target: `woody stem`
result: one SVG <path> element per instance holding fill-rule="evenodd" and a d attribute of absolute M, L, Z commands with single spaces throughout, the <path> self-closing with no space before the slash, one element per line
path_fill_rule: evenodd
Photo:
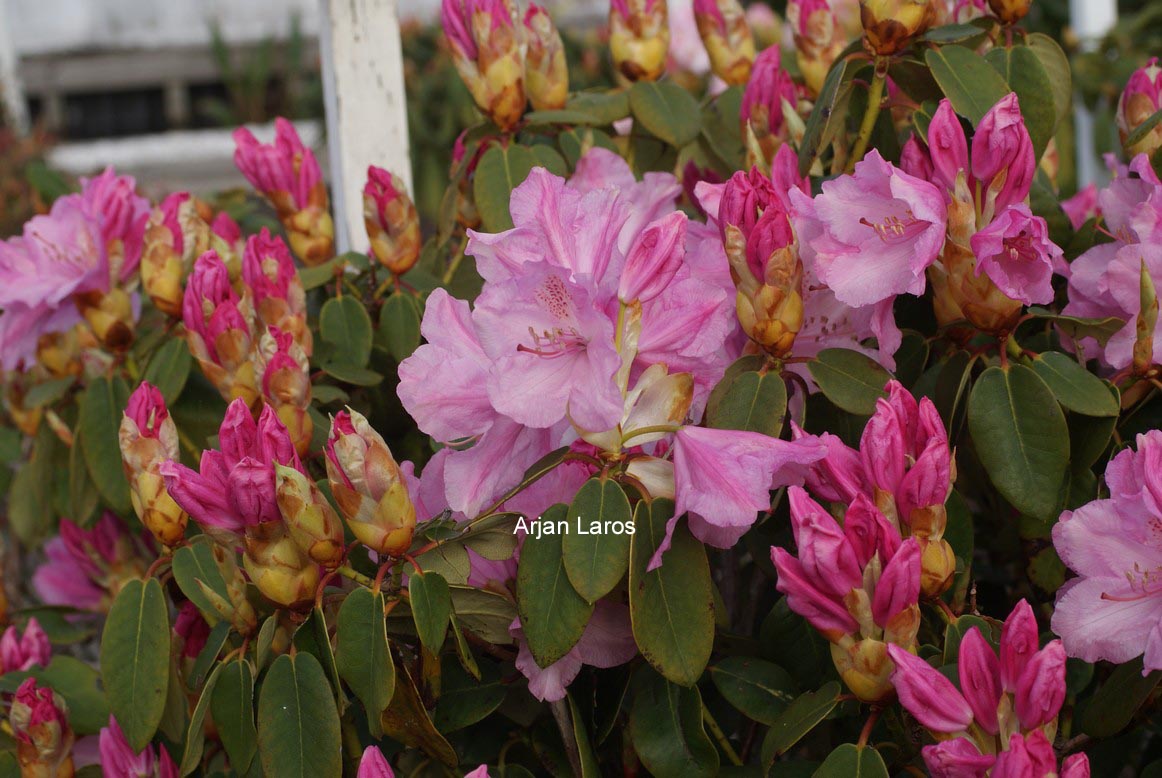
<path fill-rule="evenodd" d="M 866 746 L 872 731 L 880 715 L 882 709 L 877 706 L 873 706 L 858 739 L 858 746 L 862 747 Z"/>
<path fill-rule="evenodd" d="M 371 587 L 375 584 L 373 579 L 360 573 L 347 565 L 343 565 L 334 570 L 339 574 L 366 587 Z"/>
<path fill-rule="evenodd" d="M 703 719 L 708 729 L 720 748 L 731 763 L 736 766 L 741 766 L 743 763 L 731 745 L 727 737 L 711 714 L 708 708 L 703 703 L 702 710 Z"/>
<path fill-rule="evenodd" d="M 847 172 L 851 172 L 857 162 L 862 159 L 866 151 L 877 119 L 880 112 L 886 75 L 886 61 L 877 57 L 873 78 L 869 87 L 867 105 L 853 149 L 847 165 Z"/>

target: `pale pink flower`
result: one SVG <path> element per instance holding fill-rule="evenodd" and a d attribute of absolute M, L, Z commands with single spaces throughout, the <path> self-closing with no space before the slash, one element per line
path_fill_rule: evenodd
<path fill-rule="evenodd" d="M 1054 295 L 1051 282 L 1054 265 L 1062 261 L 1062 250 L 1048 238 L 1048 226 L 1042 217 L 1034 215 L 1023 202 L 1008 207 L 999 213 L 988 226 L 974 234 L 971 239 L 971 247 L 976 257 L 976 274 L 985 273 L 1006 296 L 1026 304 L 1046 304 L 1052 302 Z"/>
<path fill-rule="evenodd" d="M 994 210 L 999 212 L 1009 205 L 1024 201 L 1031 187 L 1037 162 L 1033 146 L 1019 107 L 1017 95 L 1011 92 L 990 109 L 980 121 L 972 138 L 971 173 L 989 195 L 989 199 L 995 198 Z"/>
<path fill-rule="evenodd" d="M 805 264 L 812 265 L 819 279 L 833 290 L 838 301 L 854 307 L 876 304 L 902 293 L 920 295 L 925 289 L 925 269 L 935 261 L 944 242 L 947 214 L 943 198 L 937 187 L 897 169 L 873 150 L 855 166 L 854 175 L 845 175 L 822 184 L 822 192 L 812 200 L 797 190 L 791 190 L 793 224 L 800 239 L 800 251 Z"/>
<path fill-rule="evenodd" d="M 119 265 L 113 271 L 119 280 L 126 280 L 136 271 L 141 257 L 145 230 L 150 211 L 150 202 L 135 192 L 136 182 L 132 176 L 118 176 L 112 167 L 108 167 L 98 176 L 91 178 L 81 178 L 81 202 L 91 217 L 97 220 L 109 255 L 119 256 Z"/>
<path fill-rule="evenodd" d="M 1069 219 L 1074 230 L 1079 230 L 1092 217 L 1099 215 L 1097 199 L 1097 189 L 1095 183 L 1090 183 L 1081 189 L 1073 196 L 1061 201 L 1060 206 Z"/>

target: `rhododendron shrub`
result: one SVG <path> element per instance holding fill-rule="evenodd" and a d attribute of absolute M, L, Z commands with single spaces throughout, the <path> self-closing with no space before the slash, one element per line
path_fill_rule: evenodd
<path fill-rule="evenodd" d="M 1123 149 L 1108 150 L 1109 179 L 1078 190 L 1060 176 L 1057 142 L 1071 138 L 1069 61 L 1024 0 L 793 0 L 784 17 L 730 0 L 612 0 L 605 51 L 586 51 L 587 73 L 572 73 L 554 9 L 515 0 L 443 0 L 440 15 L 446 50 L 480 115 L 456 140 L 438 215 L 421 220 L 404 172 L 370 165 L 366 179 L 329 190 L 316 154 L 283 119 L 269 145 L 239 128 L 234 159 L 253 196 L 203 199 L 178 191 L 151 203 L 130 178 L 108 169 L 52 202 L 0 246 L 0 488 L 6 493 L 0 675 L 7 737 L 0 739 L 0 772 L 30 776 L 669 776 L 761 775 L 1073 778 L 1159 773 L 1157 726 L 1162 654 L 1162 350 L 1157 290 L 1162 278 L 1158 65 L 1137 62 L 1114 117 Z M 330 203 L 362 196 L 362 222 L 337 231 Z M 595 79 L 602 56 L 612 62 L 605 85 L 575 92 Z"/>

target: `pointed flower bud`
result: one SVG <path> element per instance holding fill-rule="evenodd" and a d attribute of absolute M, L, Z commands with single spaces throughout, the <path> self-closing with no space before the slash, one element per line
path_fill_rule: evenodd
<path fill-rule="evenodd" d="M 844 598 L 849 591 L 862 583 L 862 571 L 855 550 L 847 539 L 842 529 L 825 509 L 809 497 L 804 489 L 792 486 L 787 492 L 794 535 L 799 552 L 799 561 L 806 573 L 817 581 L 838 599 Z"/>
<path fill-rule="evenodd" d="M 194 259 L 200 252 L 194 253 L 200 241 L 202 252 L 209 248 L 205 240 L 199 241 L 199 227 L 206 227 L 198 215 L 188 192 L 178 192 L 167 196 L 151 215 L 144 236 L 144 246 L 140 268 L 142 287 L 157 308 L 170 316 L 177 317 L 181 315 L 185 277 Z"/>
<path fill-rule="evenodd" d="M 27 670 L 34 666 L 46 667 L 51 659 L 51 647 L 47 635 L 34 617 L 29 618 L 22 635 L 14 624 L 9 626 L 0 638 L 0 674 Z"/>
<path fill-rule="evenodd" d="M 1014 733 L 1010 736 L 1007 749 L 998 754 L 996 761 L 990 774 L 991 778 L 1040 778 L 1057 775 L 1057 759 L 1051 744 L 1043 731 L 1038 730 L 1025 735 Z"/>
<path fill-rule="evenodd" d="M 370 425 L 364 416 L 349 409 L 335 416 L 325 449 L 328 478 L 335 499 L 352 532 L 360 542 L 382 555 L 399 556 L 409 549 L 416 521 L 415 510 L 401 472 L 384 440 Z"/>
<path fill-rule="evenodd" d="M 755 60 L 753 70 L 742 97 L 740 113 L 743 135 L 747 136 L 749 128 L 767 161 L 773 159 L 776 151 L 791 134 L 785 119 L 786 114 L 795 112 L 798 102 L 798 89 L 790 75 L 781 65 L 781 59 L 778 46 L 772 46 L 763 50 Z"/>
<path fill-rule="evenodd" d="M 155 776 L 159 778 L 178 778 L 179 772 L 164 746 L 158 746 L 155 753 L 153 745 L 148 745 L 139 754 L 131 747 L 123 731 L 114 717 L 110 716 L 108 726 L 101 729 L 99 737 L 100 762 L 103 773 L 108 776 Z"/>
<path fill-rule="evenodd" d="M 1162 146 L 1162 124 L 1157 124 L 1145 136 L 1135 140 L 1134 144 L 1126 144 L 1132 134 L 1155 113 L 1162 108 L 1162 69 L 1158 65 L 1158 58 L 1154 57 L 1143 67 L 1133 73 L 1119 99 L 1117 108 L 1116 117 L 1120 138 L 1128 159 L 1143 153 L 1150 155 L 1158 148 Z"/>
<path fill-rule="evenodd" d="M 569 92 L 568 70 L 561 36 L 546 10 L 535 3 L 530 3 L 523 18 L 523 23 L 527 46 L 525 61 L 525 87 L 534 110 L 547 110 L 564 108 Z"/>
<path fill-rule="evenodd" d="M 248 406 L 257 399 L 254 371 L 250 358 L 252 339 L 251 321 L 253 316 L 249 298 L 241 298 L 231 285 L 228 269 L 215 250 L 210 250 L 199 257 L 190 276 L 183 300 L 183 317 L 190 349 L 206 377 L 215 385 L 226 400 L 242 399 Z"/>
<path fill-rule="evenodd" d="M 1153 279 L 1147 267 L 1146 261 L 1143 256 L 1140 260 L 1139 291 L 1139 311 L 1135 321 L 1135 339 L 1132 351 L 1132 368 L 1135 375 L 1145 375 L 1154 362 L 1154 335 L 1158 318 L 1159 304 Z"/>
<path fill-rule="evenodd" d="M 318 265 L 333 255 L 333 228 L 326 188 L 314 153 L 303 144 L 292 123 L 279 116 L 275 123 L 276 136 L 273 144 L 261 144 L 247 128 L 238 128 L 234 133 L 236 148 L 233 161 L 249 182 L 271 202 L 288 233 L 293 251 L 308 265 Z"/>
<path fill-rule="evenodd" d="M 1011 93 L 1004 97 L 985 114 L 978 126 L 972 140 L 971 173 L 983 189 L 986 211 L 989 204 L 993 204 L 992 213 L 998 213 L 1011 204 L 1022 202 L 1028 196 L 1036 170 L 1036 159 L 1032 143 L 1022 115 L 1016 93 Z"/>
<path fill-rule="evenodd" d="M 306 352 L 294 339 L 291 333 L 272 326 L 263 335 L 254 356 L 255 369 L 258 373 L 263 397 L 269 408 L 273 408 L 286 429 L 297 453 L 301 456 L 307 452 L 313 432 L 313 422 L 308 412 L 311 399 L 311 386 L 309 376 L 309 362 Z"/>
<path fill-rule="evenodd" d="M 514 24 L 514 13 L 510 0 L 443 0 L 441 7 L 441 20 L 456 68 L 479 108 L 504 132 L 511 130 L 523 115 L 525 105 L 524 68 L 521 34 Z"/>
<path fill-rule="evenodd" d="M 160 470 L 162 463 L 179 457 L 179 448 L 177 430 L 159 390 L 148 382 L 142 382 L 131 396 L 120 425 L 119 438 L 123 467 L 130 484 L 132 505 L 141 522 L 164 548 L 173 548 L 184 538 L 188 516 L 167 492 Z"/>
<path fill-rule="evenodd" d="M 17 690 L 9 712 L 9 724 L 17 742 L 17 758 L 21 768 L 21 775 L 36 778 L 53 778 L 57 776 L 70 776 L 74 773 L 71 754 L 75 738 L 68 722 L 65 701 L 50 688 L 38 686 L 36 679 L 26 678 Z"/>
<path fill-rule="evenodd" d="M 292 334 L 308 356 L 312 350 L 312 338 L 306 319 L 305 291 L 289 251 L 280 237 L 271 235 L 265 227 L 258 234 L 250 236 L 246 242 L 242 258 L 242 278 L 251 295 L 257 322 L 266 327 L 276 327 Z"/>
<path fill-rule="evenodd" d="M 364 222 L 374 256 L 385 267 L 395 275 L 402 275 L 414 266 L 420 254 L 421 244 L 420 224 L 416 208 L 399 177 L 379 167 L 368 166 L 368 179 L 363 191 Z"/>
<path fill-rule="evenodd" d="M 1031 606 L 1026 600 L 1020 600 L 1003 625 L 1000 644 L 1000 668 L 1002 688 L 1007 692 L 1015 692 L 1027 665 L 1038 650 L 1039 643 L 1037 625 Z"/>
<path fill-rule="evenodd" d="M 1060 641 L 1055 639 L 1031 657 L 1018 679 L 1015 694 L 1015 709 L 1022 728 L 1026 730 L 1035 729 L 1055 721 L 1063 703 L 1066 691 L 1065 676 L 1066 655 Z"/>
<path fill-rule="evenodd" d="M 997 709 L 1001 698 L 1000 675 L 1000 665 L 997 655 L 977 627 L 973 627 L 964 636 L 960 644 L 958 654 L 958 672 L 961 690 L 973 713 L 974 721 L 989 734 L 996 735 L 999 731 Z"/>
<path fill-rule="evenodd" d="M 628 81 L 655 80 L 661 76 L 665 69 L 670 39 L 667 4 L 666 0 L 610 0 L 610 46 L 615 69 Z"/>
<path fill-rule="evenodd" d="M 922 750 L 922 756 L 932 778 L 985 778 L 996 760 L 993 754 L 982 754 L 973 741 L 965 737 L 961 737 L 926 746 Z"/>
<path fill-rule="evenodd" d="M 948 193 L 955 189 L 957 177 L 961 171 L 967 171 L 969 167 L 968 145 L 964 131 L 950 101 L 946 98 L 941 100 L 929 126 L 927 138 L 932 171 L 932 180 Z"/>
<path fill-rule="evenodd" d="M 924 33 L 935 22 L 935 6 L 928 0 L 860 0 L 860 16 L 864 32 L 864 45 L 871 53 L 878 56 L 892 55 L 904 49 L 913 38 Z"/>
<path fill-rule="evenodd" d="M 831 65 L 846 45 L 846 37 L 828 0 L 788 0 L 786 14 L 787 23 L 791 29 L 796 51 L 797 63 L 811 95 L 818 95 Z"/>
<path fill-rule="evenodd" d="M 618 296 L 623 303 L 630 303 L 637 300 L 643 303 L 653 299 L 668 285 L 684 262 L 687 225 L 688 219 L 682 211 L 675 211 L 652 222 L 636 236 L 629 249 L 619 281 Z"/>
<path fill-rule="evenodd" d="M 889 656 L 896 665 L 891 677 L 901 703 L 913 717 L 925 727 L 935 732 L 950 734 L 965 730 L 973 721 L 972 709 L 951 681 L 921 658 L 897 646 L 888 646 Z"/>
<path fill-rule="evenodd" d="M 738 0 L 695 0 L 693 10 L 698 31 L 709 56 L 712 70 L 720 78 L 729 85 L 741 85 L 747 83 L 755 57 L 755 45 L 744 10 Z"/>
<path fill-rule="evenodd" d="M 378 747 L 370 744 L 364 751 L 360 760 L 356 778 L 395 778 L 394 772 Z"/>
<path fill-rule="evenodd" d="M 321 577 L 319 567 L 291 536 L 286 527 L 280 522 L 247 535 L 245 542 L 244 567 L 251 580 L 263 595 L 279 606 L 293 608 L 312 603 Z"/>
<path fill-rule="evenodd" d="M 338 517 L 314 482 L 295 469 L 275 464 L 275 475 L 277 504 L 292 538 L 313 561 L 329 569 L 338 566 L 344 554 L 343 527 Z"/>
<path fill-rule="evenodd" d="M 1027 15 L 1032 4 L 1032 0 L 988 0 L 988 5 L 997 18 L 1007 25 L 1011 25 L 1021 20 Z"/>

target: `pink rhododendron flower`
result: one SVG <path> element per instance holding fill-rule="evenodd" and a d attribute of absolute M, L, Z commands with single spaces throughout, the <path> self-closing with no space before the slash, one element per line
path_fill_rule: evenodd
<path fill-rule="evenodd" d="M 1061 638 L 1067 654 L 1093 662 L 1104 660 L 1122 664 L 1142 654 L 1145 672 L 1162 668 L 1162 590 L 1158 585 L 1158 570 L 1162 568 L 1162 541 L 1156 528 L 1162 520 L 1162 431 L 1155 430 L 1138 436 L 1136 450 L 1126 449 L 1117 454 L 1107 466 L 1106 478 L 1111 498 L 1095 500 L 1075 510 L 1064 512 L 1053 530 L 1053 542 L 1064 564 L 1078 574 L 1059 590 L 1051 627 Z"/>
<path fill-rule="evenodd" d="M 1024 203 L 1006 207 L 988 226 L 972 235 L 971 246 L 976 257 L 976 274 L 986 273 L 999 289 L 1012 299 L 1028 304 L 1045 304 L 1053 301 L 1051 279 L 1055 263 L 1061 261 L 1063 251 L 1048 238 L 1048 229 L 1044 219 L 1034 216 Z"/>
<path fill-rule="evenodd" d="M 246 527 L 281 520 L 275 494 L 274 463 L 304 471 L 286 429 L 270 406 L 264 406 L 257 424 L 247 406 L 240 398 L 229 405 L 219 430 L 219 451 L 204 450 L 199 463 L 199 471 L 195 471 L 175 460 L 164 462 L 160 468 L 168 492 L 178 505 L 207 531 L 239 535 Z"/>
<path fill-rule="evenodd" d="M 210 632 L 210 626 L 192 601 L 187 600 L 180 609 L 174 623 L 173 632 L 180 639 L 182 655 L 189 659 L 196 658 L 204 647 Z"/>
<path fill-rule="evenodd" d="M 761 138 L 768 136 L 783 137 L 785 128 L 784 105 L 793 110 L 797 107 L 799 89 L 788 72 L 782 67 L 779 46 L 770 46 L 759 53 L 754 62 L 752 72 L 744 92 L 740 109 L 740 118 L 744 125 L 749 123 L 754 132 Z"/>
<path fill-rule="evenodd" d="M 292 123 L 279 116 L 275 122 L 276 137 L 272 144 L 261 144 L 248 129 L 241 127 L 234 131 L 235 148 L 234 163 L 251 185 L 270 199 L 281 209 L 302 210 L 313 204 L 311 198 L 312 192 L 323 185 L 320 168 L 313 152 L 303 144 Z"/>
<path fill-rule="evenodd" d="M 179 778 L 179 771 L 164 746 L 158 746 L 157 751 L 149 744 L 139 753 L 134 752 L 116 719 L 110 715 L 109 724 L 100 730 L 100 762 L 104 775 L 110 778 Z"/>
<path fill-rule="evenodd" d="M 1023 201 L 1028 195 L 1036 169 L 1036 158 L 1030 137 L 1021 114 L 1016 93 L 1010 93 L 988 111 L 978 125 L 972 141 L 971 170 L 973 176 L 995 200 L 995 211 L 1000 211 L 1009 205 Z"/>
<path fill-rule="evenodd" d="M 394 772 L 379 748 L 370 744 L 363 752 L 357 771 L 357 778 L 395 778 Z"/>
<path fill-rule="evenodd" d="M 32 577 L 32 584 L 39 598 L 47 604 L 73 607 L 79 610 L 102 611 L 111 601 L 110 592 L 121 580 L 142 573 L 145 567 L 139 558 L 145 550 L 141 543 L 130 535 L 125 524 L 113 513 L 105 512 L 87 530 L 67 519 L 61 519 L 59 534 L 44 545 L 46 561 L 39 566 Z"/>
<path fill-rule="evenodd" d="M 136 182 L 132 176 L 118 176 L 111 166 L 94 178 L 81 178 L 81 201 L 84 208 L 100 225 L 101 234 L 110 257 L 117 257 L 116 267 L 112 269 L 114 277 L 123 280 L 131 276 L 136 270 L 140 261 L 146 225 L 149 219 L 150 205 L 147 199 L 136 194 Z"/>
<path fill-rule="evenodd" d="M 855 307 L 875 304 L 903 293 L 919 295 L 925 290 L 925 269 L 936 260 L 944 240 L 947 213 L 938 188 L 895 168 L 874 150 L 855 166 L 854 175 L 845 175 L 822 184 L 822 192 L 812 200 L 797 190 L 792 190 L 792 222 L 800 239 L 800 251 L 805 264 L 812 264 L 820 280 L 831 288 L 839 302 Z"/>
<path fill-rule="evenodd" d="M 9 626 L 0 638 L 0 674 L 18 671 L 24 671 L 34 666 L 47 666 L 51 658 L 51 646 L 47 636 L 35 618 L 29 618 L 22 635 L 15 625 Z"/>
<path fill-rule="evenodd" d="M 1097 198 L 1097 189 L 1095 184 L 1091 183 L 1081 189 L 1073 196 L 1061 201 L 1060 206 L 1069 219 L 1074 230 L 1080 230 L 1087 220 L 1099 214 Z"/>

